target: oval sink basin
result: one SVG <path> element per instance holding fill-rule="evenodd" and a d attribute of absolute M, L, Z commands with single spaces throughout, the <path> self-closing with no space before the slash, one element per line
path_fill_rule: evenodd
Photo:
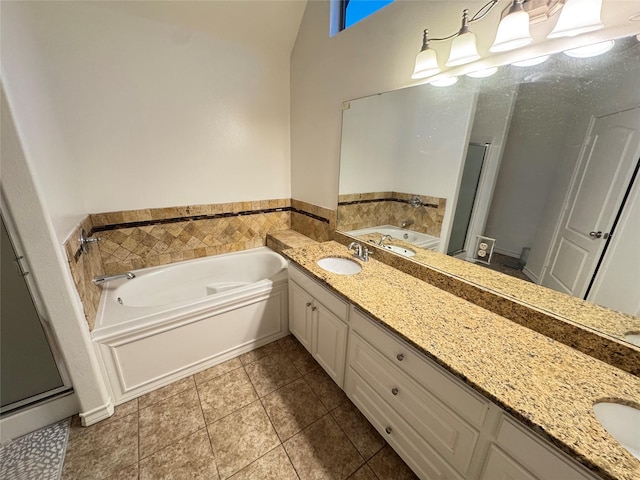
<path fill-rule="evenodd" d="M 626 334 L 625 335 L 625 340 L 628 342 L 637 346 L 640 346 L 640 333 L 634 333 L 630 332 Z"/>
<path fill-rule="evenodd" d="M 416 255 L 416 253 L 414 250 L 394 245 L 383 245 L 383 249 L 384 248 L 398 254 L 402 255 L 406 257 L 412 257 Z"/>
<path fill-rule="evenodd" d="M 609 402 L 601 402 L 594 405 L 593 409 L 598 420 L 608 433 L 636 458 L 640 459 L 640 410 L 626 405 Z"/>
<path fill-rule="evenodd" d="M 356 262 L 349 259 L 337 257 L 328 257 L 320 260 L 317 263 L 320 267 L 332 273 L 347 275 L 358 274 L 363 268 Z"/>

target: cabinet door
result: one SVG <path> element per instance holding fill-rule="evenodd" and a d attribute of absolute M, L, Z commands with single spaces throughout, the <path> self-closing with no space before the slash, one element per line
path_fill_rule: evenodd
<path fill-rule="evenodd" d="M 290 281 L 289 284 L 289 328 L 292 333 L 311 354 L 312 352 L 312 312 L 311 308 L 313 303 L 311 296 L 294 282 Z"/>
<path fill-rule="evenodd" d="M 322 305 L 315 301 L 313 308 L 314 318 L 314 331 L 313 356 L 335 382 L 342 388 L 343 384 L 346 349 L 346 342 L 348 329 L 346 324 Z"/>
<path fill-rule="evenodd" d="M 499 449 L 492 445 L 489 454 L 483 475 L 481 476 L 481 480 L 493 480 L 497 479 L 520 480 L 539 480 L 537 478 Z"/>

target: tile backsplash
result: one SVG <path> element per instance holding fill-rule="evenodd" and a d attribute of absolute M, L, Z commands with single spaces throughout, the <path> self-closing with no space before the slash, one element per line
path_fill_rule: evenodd
<path fill-rule="evenodd" d="M 293 229 L 317 241 L 331 240 L 335 226 L 336 211 L 291 199 L 267 200 L 113 212 L 90 214 L 64 243 L 71 270 L 84 310 L 90 330 L 94 328 L 101 290 L 91 281 L 96 275 L 121 273 L 127 271 L 264 246 L 267 234 L 282 230 Z M 91 236 L 101 239 L 97 244 L 90 244 L 88 254 L 80 254 L 79 241 L 81 227 Z"/>
<path fill-rule="evenodd" d="M 414 194 L 397 192 L 371 192 L 354 194 L 340 195 L 337 213 L 340 231 L 350 231 L 382 225 L 389 225 L 400 226 L 404 220 L 414 220 L 413 224 L 406 228 L 433 236 L 440 237 L 447 199 L 422 195 L 418 195 L 423 206 L 414 207 L 409 203 Z"/>

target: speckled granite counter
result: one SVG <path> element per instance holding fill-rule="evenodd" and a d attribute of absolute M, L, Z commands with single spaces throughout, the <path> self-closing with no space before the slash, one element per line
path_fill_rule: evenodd
<path fill-rule="evenodd" d="M 392 243 L 413 249 L 416 253 L 415 257 L 407 258 L 376 248 L 375 258 L 402 271 L 462 298 L 592 356 L 640 377 L 640 348 L 623 341 L 624 333 L 640 331 L 640 319 L 598 306 L 592 303 L 467 262 L 428 250 L 416 247 L 394 239 Z M 347 245 L 354 238 L 335 231 L 335 240 Z M 363 236 L 361 240 L 369 244 L 370 236 Z M 381 235 L 373 235 L 377 241 Z"/>
<path fill-rule="evenodd" d="M 292 229 L 287 229 L 274 232 L 267 234 L 266 241 L 266 245 L 273 250 L 281 254 L 285 249 L 292 248 L 296 248 L 309 245 L 316 245 L 318 242 Z"/>
<path fill-rule="evenodd" d="M 359 274 L 350 276 L 333 274 L 319 267 L 315 261 L 326 256 L 339 256 L 351 258 L 343 245 L 334 241 L 284 251 L 285 255 L 338 294 L 368 313 L 382 324 L 484 395 L 547 438 L 553 443 L 604 478 L 622 480 L 637 480 L 640 476 L 640 462 L 625 450 L 601 427 L 592 410 L 593 403 L 604 400 L 612 400 L 640 407 L 640 379 L 433 286 L 375 260 L 360 263 L 364 268 Z"/>

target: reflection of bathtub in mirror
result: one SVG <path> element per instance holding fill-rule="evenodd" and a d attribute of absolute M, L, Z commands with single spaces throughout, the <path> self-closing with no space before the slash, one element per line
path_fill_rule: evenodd
<path fill-rule="evenodd" d="M 430 235 L 389 225 L 379 226 L 350 231 L 345 233 L 359 238 L 365 235 L 373 237 L 364 239 L 378 241 L 384 235 L 390 235 L 395 240 L 399 240 L 417 247 L 421 247 L 431 250 L 437 250 L 440 243 L 440 239 Z"/>

